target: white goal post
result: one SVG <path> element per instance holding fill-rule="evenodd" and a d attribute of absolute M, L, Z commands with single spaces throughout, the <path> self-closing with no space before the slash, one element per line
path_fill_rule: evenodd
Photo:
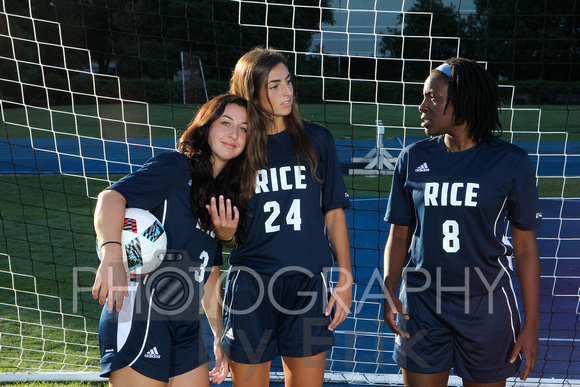
<path fill-rule="evenodd" d="M 202 63 L 200 58 L 189 53 L 181 52 L 182 71 L 181 74 L 183 82 L 183 105 L 202 104 L 208 101 L 208 94 L 203 71 Z"/>

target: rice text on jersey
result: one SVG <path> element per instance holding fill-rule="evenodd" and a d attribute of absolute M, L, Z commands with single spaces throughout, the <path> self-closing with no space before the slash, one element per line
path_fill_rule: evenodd
<path fill-rule="evenodd" d="M 306 189 L 307 185 L 304 181 L 306 178 L 305 174 L 306 168 L 304 165 L 296 165 L 294 166 L 283 166 L 279 168 L 270 168 L 269 170 L 263 169 L 258 172 L 256 179 L 256 186 L 255 193 L 258 194 L 264 192 L 276 192 L 280 190 Z"/>
<path fill-rule="evenodd" d="M 425 183 L 424 202 L 425 206 L 458 206 L 477 207 L 477 189 L 479 189 L 479 184 L 475 183 L 466 183 L 466 185 L 462 182 L 449 183 L 447 182 L 440 183 L 436 182 Z"/>

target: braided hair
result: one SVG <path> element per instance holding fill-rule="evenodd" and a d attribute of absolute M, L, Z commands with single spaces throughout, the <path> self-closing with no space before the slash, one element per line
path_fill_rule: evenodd
<path fill-rule="evenodd" d="M 454 119 L 454 125 L 466 124 L 468 136 L 477 144 L 485 142 L 491 142 L 494 137 L 501 137 L 503 130 L 499 117 L 499 113 L 502 103 L 498 85 L 489 72 L 473 60 L 459 57 L 449 58 L 445 63 L 449 66 L 442 65 L 430 74 L 439 76 L 447 80 L 448 92 L 446 106 L 453 105 Z"/>

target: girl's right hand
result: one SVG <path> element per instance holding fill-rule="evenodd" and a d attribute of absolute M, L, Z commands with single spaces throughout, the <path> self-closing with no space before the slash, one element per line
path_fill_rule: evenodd
<path fill-rule="evenodd" d="M 107 309 L 111 311 L 116 304 L 116 311 L 121 311 L 123 301 L 123 297 L 128 296 L 127 275 L 123 262 L 122 254 L 119 246 L 113 245 L 107 245 L 103 247 L 103 259 L 100 263 L 92 289 L 92 294 L 95 299 L 99 299 L 99 304 L 104 305 L 107 300 Z"/>
<path fill-rule="evenodd" d="M 229 371 L 229 360 L 223 349 L 222 345 L 220 340 L 214 341 L 215 366 L 209 373 L 210 379 L 213 383 L 220 384 L 223 382 L 228 375 Z"/>
<path fill-rule="evenodd" d="M 237 207 L 233 206 L 230 199 L 225 199 L 223 195 L 220 195 L 218 200 L 214 197 L 211 198 L 210 204 L 206 205 L 206 208 L 211 215 L 216 237 L 222 240 L 228 241 L 235 236 L 239 220 L 239 211 Z"/>
<path fill-rule="evenodd" d="M 400 313 L 403 319 L 407 320 L 410 318 L 408 314 L 404 309 L 403 305 L 398 297 L 389 291 L 385 291 L 384 297 L 383 314 L 383 319 L 387 324 L 393 333 L 401 336 L 406 338 L 410 338 L 410 334 L 402 330 L 396 323 L 395 314 Z"/>

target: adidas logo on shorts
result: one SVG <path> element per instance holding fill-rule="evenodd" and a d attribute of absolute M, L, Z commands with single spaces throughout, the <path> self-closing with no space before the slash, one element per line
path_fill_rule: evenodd
<path fill-rule="evenodd" d="M 415 169 L 415 172 L 429 172 L 430 170 L 426 162 L 424 163 Z"/>
<path fill-rule="evenodd" d="M 145 358 L 160 359 L 161 357 L 156 347 L 155 347 L 150 350 L 144 355 Z"/>
<path fill-rule="evenodd" d="M 226 332 L 226 337 L 230 339 L 230 340 L 234 340 L 234 337 L 232 328 L 228 328 L 230 329 Z"/>

